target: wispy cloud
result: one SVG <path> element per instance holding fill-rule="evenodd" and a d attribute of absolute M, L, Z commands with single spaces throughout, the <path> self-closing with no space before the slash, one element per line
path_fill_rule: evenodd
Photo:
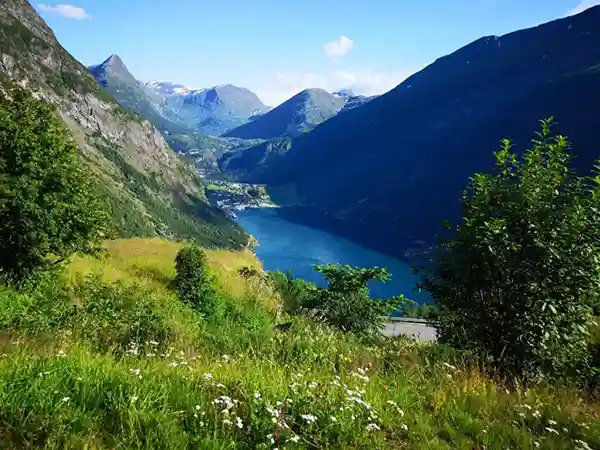
<path fill-rule="evenodd" d="M 66 18 L 71 19 L 81 20 L 90 19 L 91 17 L 85 10 L 85 9 L 68 4 L 49 5 L 45 4 L 38 4 L 39 10 L 45 12 L 59 14 Z"/>
<path fill-rule="evenodd" d="M 262 101 L 271 106 L 276 106 L 301 91 L 308 88 L 320 88 L 330 92 L 346 88 L 351 89 L 354 93 L 362 95 L 376 95 L 384 93 L 398 85 L 412 73 L 410 72 L 393 72 L 353 71 L 339 70 L 326 73 L 280 72 L 267 81 L 264 87 L 255 91 Z"/>
<path fill-rule="evenodd" d="M 331 57 L 342 57 L 350 52 L 354 45 L 354 41 L 347 37 L 342 35 L 338 40 L 335 40 L 324 45 L 324 49 L 326 56 Z"/>
<path fill-rule="evenodd" d="M 589 8 L 595 6 L 600 5 L 600 0 L 581 0 L 579 4 L 575 7 L 568 11 L 566 15 L 571 16 L 580 13 Z"/>

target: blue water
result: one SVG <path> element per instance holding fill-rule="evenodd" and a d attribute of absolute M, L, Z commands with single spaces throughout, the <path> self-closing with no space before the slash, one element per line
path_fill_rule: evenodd
<path fill-rule="evenodd" d="M 415 288 L 417 280 L 412 273 L 410 266 L 395 258 L 363 247 L 346 239 L 332 235 L 326 232 L 287 221 L 278 216 L 274 208 L 252 208 L 238 212 L 238 222 L 242 226 L 260 242 L 255 252 L 266 270 L 272 271 L 277 270 L 285 271 L 290 270 L 295 277 L 309 280 L 321 286 L 325 285 L 323 277 L 312 269 L 313 266 L 330 263 L 364 267 L 385 267 L 391 275 L 391 280 L 386 283 L 373 283 L 370 288 L 373 297 L 386 298 L 401 294 L 417 302 L 427 302 L 429 298 L 426 293 L 418 293 Z"/>

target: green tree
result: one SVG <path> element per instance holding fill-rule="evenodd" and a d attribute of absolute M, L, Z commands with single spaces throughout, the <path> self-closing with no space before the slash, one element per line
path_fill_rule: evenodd
<path fill-rule="evenodd" d="M 493 366 L 508 374 L 530 379 L 537 379 L 542 376 L 556 376 L 581 365 L 587 355 L 586 339 L 592 315 L 592 306 L 597 300 L 600 284 L 600 176 L 597 168 L 593 177 L 576 177 L 569 170 L 568 140 L 562 136 L 553 136 L 550 130 L 552 119 L 541 121 L 542 126 L 531 146 L 521 157 L 512 152 L 511 141 L 504 140 L 500 151 L 495 152 L 496 166 L 492 173 L 473 176 L 462 198 L 463 217 L 457 227 L 448 226 L 449 234 L 438 246 L 434 265 L 423 273 L 423 285 L 432 295 L 442 312 L 438 332 L 439 339 L 456 347 L 471 349 L 486 355 Z"/>
<path fill-rule="evenodd" d="M 369 336 L 374 336 L 380 334 L 388 316 L 397 309 L 405 300 L 404 296 L 400 296 L 385 300 L 371 298 L 368 287 L 370 281 L 386 282 L 391 277 L 386 269 L 375 267 L 367 269 L 363 268 L 355 268 L 345 265 L 336 265 L 328 264 L 315 267 L 315 270 L 324 275 L 328 282 L 328 287 L 317 289 L 304 306 L 319 311 L 327 323 L 344 331 Z"/>
<path fill-rule="evenodd" d="M 43 270 L 64 260 L 74 253 L 91 253 L 99 249 L 100 241 L 107 231 L 108 216 L 104 203 L 94 196 L 89 174 L 84 169 L 76 156 L 76 145 L 66 129 L 55 115 L 54 109 L 45 101 L 36 99 L 28 92 L 18 87 L 6 93 L 0 93 L 0 274 L 6 279 L 19 284 L 38 271 Z"/>
<path fill-rule="evenodd" d="M 195 245 L 190 245 L 181 249 L 178 253 L 175 260 L 176 266 L 176 273 L 175 284 L 180 300 L 187 304 L 202 314 L 206 317 L 213 316 L 220 312 L 221 302 L 214 289 L 214 280 L 210 272 L 206 255 L 200 248 Z"/>

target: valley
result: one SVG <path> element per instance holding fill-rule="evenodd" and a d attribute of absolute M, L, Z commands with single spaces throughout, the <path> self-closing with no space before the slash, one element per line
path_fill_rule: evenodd
<path fill-rule="evenodd" d="M 209 3 L 173 0 L 168 4 L 115 0 L 33 4 L 27 0 L 0 0 L 0 449 L 247 450 L 354 449 L 409 450 L 600 449 L 600 152 L 595 131 L 600 129 L 600 7 L 596 1 L 563 0 L 520 2 L 406 2 L 374 0 L 367 5 L 337 5 L 330 1 Z"/>

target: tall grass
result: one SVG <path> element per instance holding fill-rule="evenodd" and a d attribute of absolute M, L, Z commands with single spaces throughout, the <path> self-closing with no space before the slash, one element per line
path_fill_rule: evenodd
<path fill-rule="evenodd" d="M 481 372 L 476 364 L 447 348 L 400 339 L 366 343 L 298 317 L 286 318 L 294 323 L 287 333 L 276 330 L 278 297 L 264 281 L 239 276 L 240 267 L 261 267 L 249 252 L 207 252 L 227 314 L 209 321 L 178 301 L 169 286 L 174 276 L 173 260 L 181 245 L 156 239 L 107 242 L 107 252 L 103 259 L 76 259 L 61 279 L 48 279 L 31 292 L 17 293 L 5 288 L 0 293 L 0 448 L 188 449 L 321 448 L 465 448 L 546 448 L 567 449 L 600 448 L 600 405 L 587 394 L 568 387 L 542 386 L 528 389 L 505 385 Z"/>

